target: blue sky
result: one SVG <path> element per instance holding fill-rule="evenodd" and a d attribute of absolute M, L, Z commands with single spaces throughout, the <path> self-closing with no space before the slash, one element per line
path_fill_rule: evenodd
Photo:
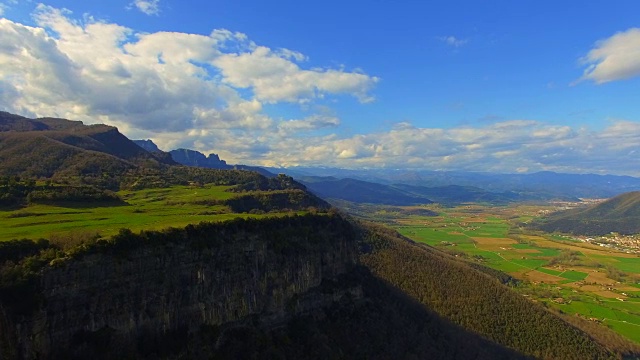
<path fill-rule="evenodd" d="M 638 1 L 429 1 L 328 1 L 304 4 L 292 1 L 107 1 L 97 2 L 0 0 L 3 19 L 0 25 L 0 109 L 30 116 L 55 116 L 114 125 L 131 138 L 151 138 L 164 150 L 183 147 L 217 153 L 228 162 L 275 166 L 331 166 L 351 168 L 373 167 L 510 172 L 558 171 L 640 175 L 640 22 Z"/>

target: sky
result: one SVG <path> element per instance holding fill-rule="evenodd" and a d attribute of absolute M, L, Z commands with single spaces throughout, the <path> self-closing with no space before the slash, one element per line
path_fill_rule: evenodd
<path fill-rule="evenodd" d="M 0 0 L 0 110 L 31 117 L 57 117 L 113 125 L 131 139 L 151 139 L 164 151 L 183 147 L 218 155 L 227 162 L 278 167 L 305 166 L 478 171 L 508 173 L 547 171 L 640 176 L 640 5 L 638 1 L 459 0 L 445 1 L 369 0 L 306 2 L 286 0 L 238 0 L 188 1 L 166 0 L 54 1 Z"/>

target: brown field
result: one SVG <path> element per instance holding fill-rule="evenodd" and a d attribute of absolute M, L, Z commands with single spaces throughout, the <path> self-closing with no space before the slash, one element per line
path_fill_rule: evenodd
<path fill-rule="evenodd" d="M 600 272 L 591 272 L 584 281 L 588 283 L 594 283 L 602 285 L 608 285 L 613 284 L 613 288 L 622 291 L 637 291 L 638 289 L 629 285 L 625 284 L 619 284 L 615 281 L 607 277 L 606 273 Z"/>
<path fill-rule="evenodd" d="M 626 298 L 626 297 L 620 294 L 612 292 L 612 291 L 605 290 L 603 291 L 594 291 L 593 293 L 597 295 L 602 297 L 615 299 L 618 298 Z"/>
<path fill-rule="evenodd" d="M 562 281 L 567 279 L 556 276 L 544 273 L 539 271 L 533 270 L 534 271 L 529 271 L 523 274 L 528 280 L 533 281 L 549 283 L 553 283 Z"/>
<path fill-rule="evenodd" d="M 608 278 L 605 272 L 590 272 L 588 276 L 586 277 L 584 281 L 587 282 L 592 282 L 598 284 L 606 285 L 607 284 L 614 284 L 617 282 L 613 280 L 609 278 Z"/>
<path fill-rule="evenodd" d="M 497 251 L 504 250 L 500 247 L 510 247 L 510 245 L 518 243 L 515 240 L 507 238 L 501 238 L 479 237 L 473 237 L 472 240 L 475 241 L 478 246 L 484 250 Z"/>

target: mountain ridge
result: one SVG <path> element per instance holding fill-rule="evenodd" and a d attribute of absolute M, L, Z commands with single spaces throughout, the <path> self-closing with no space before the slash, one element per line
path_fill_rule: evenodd
<path fill-rule="evenodd" d="M 358 170 L 323 167 L 293 167 L 289 168 L 266 168 L 273 172 L 283 172 L 295 178 L 314 176 L 330 176 L 338 178 L 349 178 L 389 185 L 398 184 L 428 187 L 437 187 L 453 185 L 464 186 L 472 186 L 491 192 L 511 192 L 533 195 L 548 199 L 561 197 L 580 198 L 609 198 L 625 192 L 640 190 L 640 178 L 624 175 L 573 174 L 559 173 L 547 171 L 522 174 L 506 174 L 482 172 L 448 171 L 393 169 L 362 169 Z"/>

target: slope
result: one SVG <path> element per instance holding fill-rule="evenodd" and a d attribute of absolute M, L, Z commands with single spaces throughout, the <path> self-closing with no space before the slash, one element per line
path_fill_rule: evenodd
<path fill-rule="evenodd" d="M 602 235 L 614 232 L 625 234 L 633 234 L 640 233 L 640 192 L 636 191 L 622 194 L 601 203 L 589 206 L 585 208 L 581 208 L 558 212 L 550 215 L 546 218 L 534 223 L 533 227 L 549 232 L 555 231 L 583 235 Z"/>

